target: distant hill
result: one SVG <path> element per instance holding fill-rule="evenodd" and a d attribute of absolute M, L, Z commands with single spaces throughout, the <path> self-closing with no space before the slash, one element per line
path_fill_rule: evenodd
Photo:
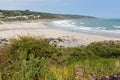
<path fill-rule="evenodd" d="M 23 10 L 25 11 L 21 10 L 0 10 L 0 20 L 3 21 L 15 21 L 28 20 L 43 19 L 87 19 L 96 18 L 94 17 L 89 16 L 77 15 L 63 14 L 55 14 L 40 12 L 36 12 L 28 10 Z"/>

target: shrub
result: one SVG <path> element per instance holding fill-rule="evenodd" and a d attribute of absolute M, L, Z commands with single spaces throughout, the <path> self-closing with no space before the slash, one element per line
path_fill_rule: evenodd
<path fill-rule="evenodd" d="M 15 79 L 19 80 L 23 79 L 28 80 L 38 80 L 43 78 L 43 79 L 44 80 L 44 78 L 50 78 L 48 79 L 53 78 L 55 77 L 52 75 L 53 74 L 49 72 L 49 75 L 48 73 L 48 69 L 47 65 L 49 64 L 50 57 L 51 59 L 53 57 L 53 53 L 57 51 L 57 48 L 53 45 L 49 45 L 49 40 L 41 38 L 36 38 L 23 36 L 19 36 L 19 38 L 17 39 L 11 39 L 9 44 L 5 46 L 1 52 L 2 53 L 1 56 L 2 58 L 0 62 L 0 69 L 1 69 L 3 73 L 2 74 L 3 80 L 9 79 L 12 80 L 17 80 Z M 51 75 L 53 76 L 53 77 L 48 76 Z M 47 73 L 47 77 L 46 75 Z"/>
<path fill-rule="evenodd" d="M 85 51 L 89 50 L 93 53 L 92 54 L 102 57 L 108 58 L 109 57 L 120 57 L 120 43 L 118 44 L 111 45 L 103 42 L 95 42 L 97 43 L 93 43 L 87 46 L 86 48 L 87 50 Z"/>
<path fill-rule="evenodd" d="M 76 75 L 76 70 L 75 66 L 80 66 L 84 71 L 84 75 L 83 73 L 82 78 L 84 78 L 88 79 L 89 76 L 93 71 L 96 75 L 96 77 L 102 77 L 105 75 L 113 75 L 120 72 L 119 67 L 120 69 L 120 58 L 119 60 L 120 54 L 120 44 L 109 44 L 102 42 L 91 43 L 90 45 L 82 47 L 75 47 L 59 48 L 54 45 L 50 44 L 49 45 L 50 41 L 47 39 L 41 38 L 37 38 L 25 36 L 19 36 L 19 38 L 17 39 L 11 39 L 9 44 L 5 45 L 0 54 L 0 78 L 2 78 L 4 80 L 19 80 L 23 79 L 28 80 L 56 80 L 60 79 L 71 80 L 75 79 L 79 75 Z"/>
<path fill-rule="evenodd" d="M 45 58 L 51 57 L 54 52 L 56 52 L 56 47 L 54 45 L 50 45 L 49 42 L 49 40 L 41 38 L 35 38 L 31 37 L 19 36 L 19 38 L 17 39 L 12 39 L 10 40 L 10 44 L 6 45 L 2 51 L 2 53 L 12 59 L 16 59 L 20 54 L 20 53 L 24 51 L 28 54 L 26 55 L 29 56 L 29 54 L 32 54 L 36 57 L 42 58 L 43 57 L 47 57 Z"/>

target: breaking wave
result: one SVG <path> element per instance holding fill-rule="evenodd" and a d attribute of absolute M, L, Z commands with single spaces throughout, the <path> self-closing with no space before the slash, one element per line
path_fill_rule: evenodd
<path fill-rule="evenodd" d="M 79 24 L 72 20 L 62 20 L 60 21 L 55 21 L 51 22 L 52 26 L 63 29 L 75 31 L 80 32 L 92 33 L 96 34 L 107 35 L 120 37 L 120 30 L 119 29 L 117 30 L 112 29 L 114 30 L 110 29 L 112 30 L 110 30 L 105 27 L 101 26 L 103 27 L 93 27 L 85 26 L 86 23 L 82 22 L 79 22 Z M 113 26 L 116 28 L 120 28 L 120 26 Z"/>

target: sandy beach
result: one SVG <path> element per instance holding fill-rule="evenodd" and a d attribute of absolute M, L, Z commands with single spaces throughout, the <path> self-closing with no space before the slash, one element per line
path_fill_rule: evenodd
<path fill-rule="evenodd" d="M 58 42 L 59 47 L 60 46 L 69 46 L 73 47 L 74 46 L 87 45 L 91 43 L 92 42 L 100 41 L 109 40 L 120 40 L 120 38 L 110 37 L 97 35 L 89 34 L 81 33 L 73 32 L 62 30 L 51 28 L 48 26 L 44 25 L 45 21 L 35 21 L 29 22 L 23 21 L 25 22 L 15 22 L 0 24 L 0 37 L 3 38 L 9 39 L 12 38 L 17 38 L 19 34 L 20 35 L 33 36 L 48 38 L 52 38 L 54 39 L 58 38 L 64 40 L 60 42 Z"/>

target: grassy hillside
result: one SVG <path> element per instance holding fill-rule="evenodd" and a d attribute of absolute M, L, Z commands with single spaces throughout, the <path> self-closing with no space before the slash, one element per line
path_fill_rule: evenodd
<path fill-rule="evenodd" d="M 13 21 L 20 20 L 18 21 L 23 20 L 27 20 L 42 19 L 83 19 L 83 18 L 85 19 L 94 18 L 89 16 L 75 15 L 69 15 L 65 14 L 67 15 L 61 14 L 55 14 L 47 13 L 39 12 L 35 12 L 28 10 L 23 11 L 21 10 L 0 10 L 0 20 L 5 21 Z"/>
<path fill-rule="evenodd" d="M 71 48 L 60 48 L 56 47 L 56 45 L 49 44 L 50 41 L 48 39 L 20 36 L 19 39 L 12 39 L 9 44 L 8 44 L 1 50 L 0 55 L 0 80 L 119 80 L 120 78 L 120 42 L 115 43 L 113 42 L 101 42 L 91 43 L 90 45 L 86 46 L 77 47 Z"/>

